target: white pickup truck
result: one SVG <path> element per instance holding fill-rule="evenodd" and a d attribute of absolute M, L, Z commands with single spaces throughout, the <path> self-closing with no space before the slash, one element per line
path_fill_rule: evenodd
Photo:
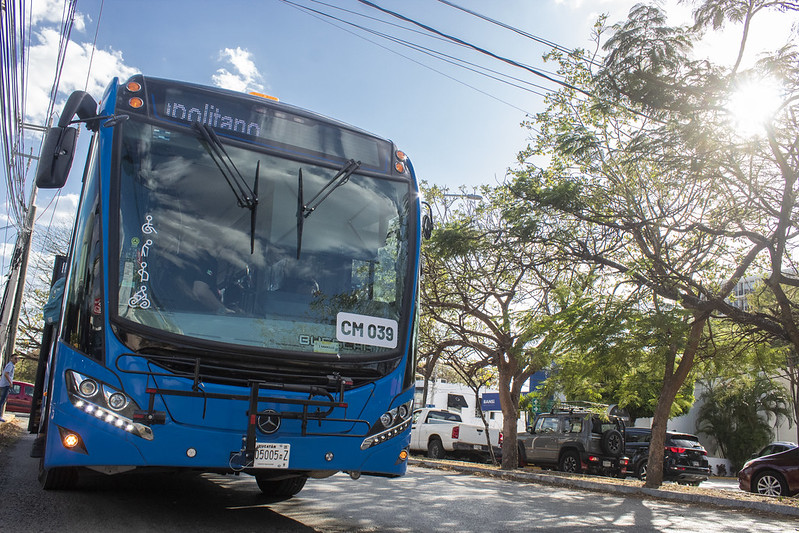
<path fill-rule="evenodd" d="M 412 451 L 426 451 L 428 457 L 432 458 L 441 459 L 449 454 L 484 460 L 490 457 L 485 427 L 473 425 L 463 423 L 459 414 L 445 410 L 425 408 L 414 411 L 410 447 Z M 496 456 L 500 457 L 502 436 L 499 429 L 489 428 L 490 442 Z"/>

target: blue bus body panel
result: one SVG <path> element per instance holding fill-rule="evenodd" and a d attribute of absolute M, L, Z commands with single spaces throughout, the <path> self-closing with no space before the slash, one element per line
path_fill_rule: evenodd
<path fill-rule="evenodd" d="M 65 386 L 56 386 L 50 413 L 50 427 L 73 431 L 81 437 L 86 453 L 67 449 L 61 444 L 59 431 L 48 431 L 45 467 L 118 465 L 176 467 L 204 469 L 236 469 L 236 464 L 231 462 L 231 456 L 242 450 L 248 422 L 248 402 L 244 400 L 181 398 L 174 405 L 157 397 L 154 406 L 155 410 L 167 410 L 166 423 L 152 425 L 153 440 L 148 440 L 131 434 L 77 408 L 70 400 Z M 391 475 L 405 474 L 406 462 L 397 460 L 401 451 L 409 447 L 410 429 L 394 438 L 365 450 L 359 449 L 370 423 L 390 408 L 389 401 L 394 398 L 393 406 L 412 400 L 412 390 L 396 397 L 388 392 L 396 387 L 397 376 L 389 376 L 372 384 L 346 393 L 347 408 L 338 408 L 331 414 L 332 418 L 362 419 L 365 423 L 319 421 L 308 420 L 307 434 L 303 437 L 300 420 L 285 420 L 277 433 L 269 436 L 257 433 L 257 442 L 275 442 L 291 445 L 289 470 L 335 470 L 358 471 Z M 59 342 L 54 379 L 63 381 L 66 370 L 73 370 L 112 383 L 114 374 L 107 368 L 91 361 Z M 205 391 L 247 394 L 248 390 L 238 387 L 214 387 L 206 385 Z M 262 395 L 303 398 L 307 395 L 262 390 Z M 147 395 L 135 395 L 123 385 L 124 390 L 141 405 L 147 405 Z M 260 403 L 259 409 L 288 410 L 286 405 Z M 140 377 L 131 378 L 123 374 L 121 383 L 145 381 Z M 174 419 L 191 419 L 191 423 L 180 423 Z M 313 435 L 322 432 L 342 435 Z M 184 389 L 189 391 L 190 385 L 184 381 Z M 190 448 L 197 453 L 188 454 Z"/>
<path fill-rule="evenodd" d="M 123 391 L 146 411 L 151 397 L 145 389 L 153 387 L 191 391 L 192 381 L 182 378 L 146 377 L 131 371 L 146 371 L 148 367 L 140 357 L 117 361 L 119 355 L 131 351 L 114 336 L 108 315 L 109 276 L 105 273 L 103 283 L 104 294 L 105 361 L 95 361 L 61 341 L 56 342 L 48 371 L 52 377 L 47 438 L 44 460 L 45 468 L 68 466 L 106 466 L 173 467 L 216 471 L 241 469 L 231 458 L 243 450 L 249 421 L 247 400 L 155 395 L 153 410 L 167 413 L 165 423 L 152 425 L 152 441 L 136 436 L 76 407 L 71 400 L 65 384 L 65 373 L 70 370 L 95 378 Z M 413 400 L 413 387 L 403 390 L 404 378 L 408 372 L 407 366 L 415 363 L 413 354 L 406 353 L 401 364 L 388 375 L 371 383 L 345 392 L 346 407 L 337 407 L 328 417 L 347 421 L 308 420 L 304 432 L 300 419 L 284 419 L 279 430 L 270 436 L 256 431 L 257 442 L 272 442 L 290 445 L 289 471 L 348 471 L 397 476 L 405 474 L 408 461 L 399 459 L 410 443 L 410 426 L 394 437 L 362 450 L 361 445 L 371 426 L 387 411 Z M 109 250 L 110 191 L 112 178 L 113 128 L 102 128 L 97 132 L 101 181 L 103 233 L 103 260 L 106 271 L 110 263 Z M 119 85 L 115 78 L 104 95 L 98 114 L 113 115 Z M 250 391 L 245 387 L 203 384 L 206 393 L 247 396 Z M 66 448 L 61 441 L 61 431 L 72 431 L 80 436 L 85 451 Z M 260 396 L 308 400 L 308 394 L 262 389 Z M 260 401 L 258 410 L 301 411 L 302 406 Z M 409 161 L 416 205 L 416 243 L 420 242 L 420 217 L 418 186 Z M 414 263 L 413 288 L 418 286 L 420 251 L 417 245 L 411 259 Z M 404 345 L 408 351 L 413 345 L 413 327 L 408 327 Z M 408 313 L 413 313 L 417 303 L 414 291 Z"/>

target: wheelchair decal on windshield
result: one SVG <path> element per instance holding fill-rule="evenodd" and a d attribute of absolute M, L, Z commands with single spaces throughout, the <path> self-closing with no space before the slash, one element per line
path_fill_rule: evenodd
<path fill-rule="evenodd" d="M 152 240 L 147 237 L 142 244 L 142 240 L 135 236 L 130 243 L 137 247 L 141 243 L 141 248 L 137 250 L 137 259 L 139 267 L 137 271 L 140 283 L 139 289 L 128 299 L 128 306 L 132 308 L 148 309 L 151 305 L 147 292 L 148 290 L 147 282 L 149 281 L 148 263 L 142 259 L 149 255 L 150 248 L 153 244 Z M 152 224 L 153 217 L 149 214 L 147 214 L 141 228 L 142 233 L 149 235 L 158 234 L 153 223 Z"/>

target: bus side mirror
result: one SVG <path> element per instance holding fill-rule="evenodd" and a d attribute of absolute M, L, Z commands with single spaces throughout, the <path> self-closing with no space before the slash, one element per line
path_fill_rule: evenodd
<path fill-rule="evenodd" d="M 426 212 L 422 215 L 421 220 L 421 231 L 423 239 L 427 240 L 431 237 L 433 230 L 433 218 L 432 209 L 429 203 L 423 201 L 422 204 L 426 209 Z"/>
<path fill-rule="evenodd" d="M 72 163 L 76 146 L 78 129 L 73 127 L 51 127 L 47 134 L 40 153 L 36 176 L 36 186 L 45 189 L 59 188 L 63 187 L 67 179 Z"/>
<path fill-rule="evenodd" d="M 70 127 L 76 114 L 90 131 L 98 131 L 100 118 L 96 113 L 97 105 L 93 97 L 84 91 L 75 91 L 70 96 L 65 104 L 57 126 L 50 128 L 47 133 L 41 151 L 36 176 L 36 185 L 40 188 L 61 188 L 65 183 L 69 173 L 75 153 L 78 131 L 76 127 Z"/>

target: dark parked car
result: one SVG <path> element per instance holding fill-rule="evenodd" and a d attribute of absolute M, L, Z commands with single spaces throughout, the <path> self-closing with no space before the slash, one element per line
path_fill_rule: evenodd
<path fill-rule="evenodd" d="M 759 451 L 751 455 L 750 460 L 755 458 L 782 452 L 791 449 L 796 448 L 797 444 L 792 442 L 782 441 L 777 441 L 769 444 Z"/>
<path fill-rule="evenodd" d="M 799 447 L 795 447 L 779 453 L 767 455 L 753 459 L 747 462 L 738 474 L 739 486 L 741 490 L 772 496 L 792 496 L 799 493 Z"/>
<path fill-rule="evenodd" d="M 15 412 L 30 413 L 34 389 L 34 385 L 30 383 L 18 381 L 14 381 L 9 392 L 5 408 L 8 411 Z"/>
<path fill-rule="evenodd" d="M 710 469 L 705 448 L 701 444 L 695 435 L 666 431 L 663 474 L 665 480 L 676 481 L 683 484 L 699 485 L 703 481 L 707 480 L 710 474 Z M 630 466 L 627 470 L 640 479 L 645 479 L 646 475 L 651 436 L 651 428 L 626 428 L 625 443 L 625 453 L 630 459 Z"/>

